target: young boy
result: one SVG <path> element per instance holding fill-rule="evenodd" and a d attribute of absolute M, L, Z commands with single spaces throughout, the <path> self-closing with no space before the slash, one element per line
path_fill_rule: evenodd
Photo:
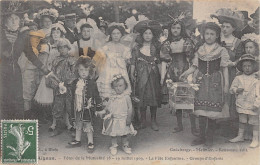
<path fill-rule="evenodd" d="M 73 109 L 74 113 L 72 113 L 73 118 L 75 119 L 76 135 L 74 140 L 68 143 L 70 145 L 66 147 L 68 148 L 81 147 L 81 138 L 82 132 L 86 132 L 88 141 L 88 143 L 86 147 L 88 152 L 91 153 L 94 151 L 94 143 L 93 134 L 94 130 L 93 125 L 94 115 L 95 111 L 99 111 L 102 110 L 102 100 L 99 94 L 95 80 L 94 81 L 95 75 L 95 66 L 90 58 L 86 56 L 81 56 L 78 60 L 75 67 L 76 73 L 77 71 L 78 78 L 72 82 L 71 87 L 72 99 L 73 105 Z"/>
<path fill-rule="evenodd" d="M 242 72 L 242 75 L 240 75 L 236 76 L 232 83 L 230 90 L 231 95 L 232 94 L 236 94 L 236 107 L 237 111 L 239 114 L 239 129 L 238 136 L 228 141 L 235 143 L 233 142 L 237 142 L 244 141 L 244 138 L 245 126 L 247 123 L 253 126 L 253 139 L 251 144 L 250 145 L 251 148 L 254 148 L 258 146 L 258 137 L 259 115 L 259 107 L 256 103 L 259 98 L 258 99 L 257 92 L 257 83 L 259 83 L 254 73 L 258 70 L 257 63 L 255 59 L 255 57 L 250 54 L 244 54 L 239 61 L 237 65 L 237 69 L 241 72 Z"/>
<path fill-rule="evenodd" d="M 67 87 L 74 81 L 76 77 L 75 73 L 74 66 L 76 62 L 76 58 L 72 56 L 69 55 L 69 51 L 71 48 L 70 42 L 67 39 L 63 38 L 58 41 L 57 46 L 60 56 L 56 57 L 53 62 L 52 67 L 53 76 L 48 77 L 48 86 L 54 89 L 54 97 L 53 108 L 52 110 L 54 119 L 56 119 L 56 127 L 53 132 L 52 136 L 55 136 L 61 133 L 61 123 L 63 116 L 64 113 L 68 113 L 70 117 L 71 112 L 72 102 L 72 96 L 69 90 L 67 90 Z M 67 120 L 66 123 L 67 125 Z"/>

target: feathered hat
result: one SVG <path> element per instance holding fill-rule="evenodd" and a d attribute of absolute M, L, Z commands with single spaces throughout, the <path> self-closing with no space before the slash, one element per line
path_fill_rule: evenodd
<path fill-rule="evenodd" d="M 59 16 L 59 14 L 57 10 L 52 8 L 48 9 L 46 8 L 44 9 L 38 11 L 40 12 L 38 12 L 36 17 L 40 20 L 43 16 L 47 16 L 51 18 L 54 23 L 55 21 Z"/>
<path fill-rule="evenodd" d="M 19 16 L 24 16 L 22 15 L 30 10 L 25 10 L 24 7 L 23 3 L 18 1 L 4 1 L 2 2 L 1 3 L 1 16 L 5 16 L 13 14 L 15 14 Z"/>
<path fill-rule="evenodd" d="M 221 25 L 222 24 L 225 22 L 231 23 L 237 30 L 242 30 L 244 27 L 244 16 L 242 12 L 238 11 L 233 11 L 230 9 L 222 8 L 218 10 L 217 9 L 216 13 L 210 15 L 212 19 L 213 18 L 219 19 L 218 20 Z"/>

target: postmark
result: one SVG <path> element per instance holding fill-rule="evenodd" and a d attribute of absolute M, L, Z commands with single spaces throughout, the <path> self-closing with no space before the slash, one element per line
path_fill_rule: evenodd
<path fill-rule="evenodd" d="M 2 157 L 1 161 L 3 164 L 16 163 L 23 163 L 34 164 L 38 163 L 38 121 L 36 120 L 1 120 L 1 133 L 2 141 L 1 145 L 2 153 Z"/>

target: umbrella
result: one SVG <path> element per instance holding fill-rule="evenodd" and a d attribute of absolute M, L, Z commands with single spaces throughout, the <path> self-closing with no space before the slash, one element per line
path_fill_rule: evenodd
<path fill-rule="evenodd" d="M 217 18 L 220 24 L 223 24 L 223 22 L 234 22 L 237 29 L 238 30 L 242 30 L 244 27 L 244 16 L 242 12 L 236 11 L 232 11 L 231 9 L 227 9 L 223 8 L 218 10 L 217 10 L 215 14 L 213 14 L 209 15 L 213 18 Z"/>
<path fill-rule="evenodd" d="M 134 28 L 134 31 L 136 31 L 140 33 L 141 33 L 146 29 L 148 28 L 151 29 L 155 36 L 156 34 L 157 38 L 161 33 L 162 32 L 162 28 L 159 22 L 152 20 L 143 20 L 145 21 L 141 21 L 136 24 Z"/>

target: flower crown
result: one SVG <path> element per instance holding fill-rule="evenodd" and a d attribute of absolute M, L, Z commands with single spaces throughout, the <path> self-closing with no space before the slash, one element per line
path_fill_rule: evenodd
<path fill-rule="evenodd" d="M 116 74 L 118 75 L 114 75 L 112 79 L 112 83 L 113 82 L 119 79 L 123 78 L 122 74 Z"/>
<path fill-rule="evenodd" d="M 53 28 L 58 29 L 59 28 L 65 35 L 66 31 L 64 27 L 62 22 L 58 21 L 58 23 L 52 24 L 51 29 Z"/>
<path fill-rule="evenodd" d="M 244 34 L 241 39 L 241 41 L 251 40 L 252 41 L 258 44 L 259 46 L 260 43 L 259 36 L 258 36 L 254 33 L 250 33 L 248 34 Z"/>
<path fill-rule="evenodd" d="M 57 10 L 52 8 L 48 9 L 45 8 L 45 9 L 39 11 L 37 15 L 38 20 L 39 19 L 43 16 L 48 16 L 52 17 L 56 20 L 58 18 L 59 14 Z"/>

